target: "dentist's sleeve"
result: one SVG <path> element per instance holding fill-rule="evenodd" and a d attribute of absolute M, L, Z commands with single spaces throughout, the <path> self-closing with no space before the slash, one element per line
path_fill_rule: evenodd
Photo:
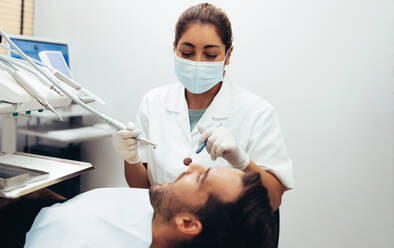
<path fill-rule="evenodd" d="M 141 130 L 143 137 L 149 137 L 149 127 L 148 122 L 149 124 L 148 117 L 149 113 L 148 112 L 148 100 L 146 96 L 145 96 L 141 102 L 141 103 L 138 109 L 136 123 L 137 121 L 137 127 Z M 143 163 L 148 163 L 148 153 L 147 149 L 152 148 L 147 145 L 143 143 L 139 146 L 139 147 L 141 159 Z"/>
<path fill-rule="evenodd" d="M 292 167 L 293 167 L 292 161 L 288 155 L 286 147 L 281 131 L 278 118 L 272 106 L 269 106 L 267 110 L 261 111 L 253 124 L 248 142 L 246 151 L 252 160 L 258 165 L 276 176 L 287 189 L 291 189 L 294 188 Z"/>

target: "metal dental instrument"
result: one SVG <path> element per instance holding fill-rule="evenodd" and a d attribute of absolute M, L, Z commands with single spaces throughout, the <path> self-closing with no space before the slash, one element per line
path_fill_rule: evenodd
<path fill-rule="evenodd" d="M 89 106 L 79 99 L 74 93 L 57 81 L 54 75 L 47 72 L 41 68 L 35 63 L 33 62 L 32 58 L 29 57 L 15 45 L 11 39 L 0 29 L 0 34 L 17 53 L 24 59 L 35 69 L 48 80 L 67 96 L 74 101 L 74 102 L 90 112 L 94 114 L 112 126 L 117 130 L 123 130 L 127 129 L 125 125 L 118 121 L 101 113 L 93 108 Z M 157 148 L 157 144 L 142 136 L 138 136 L 135 140 L 152 145 L 153 148 Z"/>

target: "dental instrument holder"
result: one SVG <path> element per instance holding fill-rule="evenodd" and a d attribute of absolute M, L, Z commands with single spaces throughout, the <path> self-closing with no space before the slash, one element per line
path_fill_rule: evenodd
<path fill-rule="evenodd" d="M 123 130 L 127 129 L 125 125 L 112 118 L 105 115 L 99 112 L 93 108 L 87 105 L 83 102 L 72 92 L 54 79 L 56 76 L 50 74 L 45 71 L 41 68 L 35 63 L 34 63 L 33 59 L 28 56 L 20 49 L 15 44 L 0 28 L 0 34 L 17 53 L 24 59 L 35 69 L 48 80 L 67 96 L 71 99 L 77 104 L 100 118 L 118 130 Z M 151 145 L 156 149 L 157 145 L 146 138 L 138 136 L 135 140 Z"/>

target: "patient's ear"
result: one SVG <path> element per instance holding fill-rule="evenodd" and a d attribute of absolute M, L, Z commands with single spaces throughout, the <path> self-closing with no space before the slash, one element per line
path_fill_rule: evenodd
<path fill-rule="evenodd" d="M 186 235 L 193 236 L 197 236 L 202 230 L 202 224 L 198 218 L 195 215 L 187 213 L 179 213 L 174 217 L 176 226 L 179 232 L 180 232 Z"/>

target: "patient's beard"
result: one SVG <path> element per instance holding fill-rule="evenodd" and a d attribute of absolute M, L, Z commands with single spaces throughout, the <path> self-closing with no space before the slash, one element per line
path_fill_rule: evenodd
<path fill-rule="evenodd" d="M 176 214 L 185 211 L 190 212 L 191 209 L 184 204 L 179 200 L 177 196 L 171 188 L 172 187 L 167 187 L 163 188 L 158 185 L 157 186 L 153 186 L 149 189 L 150 201 L 155 211 L 155 215 L 160 217 L 166 222 L 170 221 Z"/>

